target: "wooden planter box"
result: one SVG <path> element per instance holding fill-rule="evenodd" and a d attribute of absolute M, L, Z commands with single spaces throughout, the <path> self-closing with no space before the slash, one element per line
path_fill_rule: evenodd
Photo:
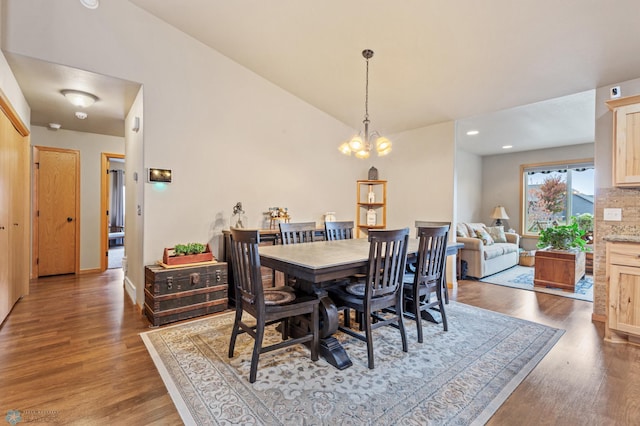
<path fill-rule="evenodd" d="M 176 256 L 172 256 L 174 248 L 165 248 L 163 256 L 163 263 L 170 266 L 177 265 L 184 265 L 193 264 L 212 261 L 213 257 L 209 244 L 206 245 L 205 252 L 199 254 L 189 255 Z"/>
<path fill-rule="evenodd" d="M 535 255 L 534 286 L 538 286 L 558 288 L 575 292 L 575 286 L 580 279 L 585 275 L 585 252 L 579 251 L 551 250 L 547 249 L 545 250 L 538 250 Z"/>

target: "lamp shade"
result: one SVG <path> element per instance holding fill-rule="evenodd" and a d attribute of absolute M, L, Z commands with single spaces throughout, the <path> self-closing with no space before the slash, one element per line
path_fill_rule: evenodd
<path fill-rule="evenodd" d="M 499 220 L 505 219 L 509 219 L 509 217 L 506 212 L 506 211 L 503 206 L 496 206 L 493 211 L 490 217 L 493 219 L 501 219 Z"/>

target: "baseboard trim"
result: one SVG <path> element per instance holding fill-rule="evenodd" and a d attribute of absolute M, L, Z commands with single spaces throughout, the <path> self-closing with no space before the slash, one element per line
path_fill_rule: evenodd
<path fill-rule="evenodd" d="M 94 274 L 98 273 L 102 273 L 102 270 L 99 268 L 94 268 L 90 269 L 79 270 L 79 275 Z"/>
<path fill-rule="evenodd" d="M 123 285 L 125 291 L 134 305 L 137 305 L 136 300 L 136 288 L 134 284 L 130 281 L 129 277 L 125 276 L 124 278 Z"/>
<path fill-rule="evenodd" d="M 606 321 L 606 316 L 601 314 L 597 314 L 593 313 L 592 316 L 592 322 L 598 322 L 605 323 Z"/>

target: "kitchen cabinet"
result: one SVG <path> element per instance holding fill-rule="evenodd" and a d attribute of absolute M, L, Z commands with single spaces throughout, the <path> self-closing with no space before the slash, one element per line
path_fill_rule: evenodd
<path fill-rule="evenodd" d="M 605 339 L 612 342 L 627 341 L 631 343 L 640 344 L 640 244 L 625 242 L 606 242 L 606 274 L 608 278 L 607 287 L 607 326 L 605 332 Z"/>
<path fill-rule="evenodd" d="M 613 160 L 612 169 L 613 175 L 612 177 L 613 185 L 619 187 L 640 187 L 640 95 L 610 100 L 606 102 L 607 106 L 613 113 L 613 151 L 612 156 Z"/>

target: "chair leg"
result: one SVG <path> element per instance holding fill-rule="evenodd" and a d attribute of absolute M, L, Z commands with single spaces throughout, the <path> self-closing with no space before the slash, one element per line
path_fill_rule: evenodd
<path fill-rule="evenodd" d="M 439 292 L 438 296 L 439 308 L 442 320 L 443 327 L 444 331 L 448 331 L 448 325 L 445 311 L 444 304 L 442 298 L 442 296 Z"/>
<path fill-rule="evenodd" d="M 364 313 L 362 318 L 364 325 L 366 339 L 368 360 L 368 369 L 374 369 L 374 354 L 372 332 L 371 319 L 371 315 L 366 315 L 366 320 Z M 363 325 L 361 322 L 361 328 Z"/>
<path fill-rule="evenodd" d="M 396 308 L 396 312 L 397 320 L 401 336 L 402 343 L 402 347 L 404 352 L 408 352 L 408 347 L 405 327 L 404 322 L 404 313 L 402 305 L 402 300 L 403 296 L 400 292 L 400 296 L 397 300 L 395 310 Z M 420 321 L 419 317 L 415 318 Z"/>
<path fill-rule="evenodd" d="M 446 277 L 444 280 L 443 287 L 443 291 L 445 299 L 445 303 L 448 304 L 449 304 L 449 295 L 448 286 L 446 282 Z"/>
<path fill-rule="evenodd" d="M 232 331 L 229 347 L 228 357 L 231 358 L 234 356 L 234 350 L 237 336 L 239 333 L 239 324 L 242 315 L 242 311 L 239 307 L 236 309 L 236 313 L 233 326 Z"/>
<path fill-rule="evenodd" d="M 420 307 L 421 303 L 420 296 L 418 291 L 414 290 L 413 293 L 413 298 L 414 298 L 413 302 L 414 308 L 413 306 L 413 311 L 415 318 L 417 330 L 417 339 L 419 343 L 423 343 L 423 336 L 421 311 Z"/>
<path fill-rule="evenodd" d="M 343 323 L 345 327 L 350 328 L 350 310 L 349 308 L 345 308 L 343 311 Z"/>
<path fill-rule="evenodd" d="M 319 349 L 319 308 L 317 304 L 313 309 L 311 321 L 311 326 L 313 337 L 311 344 L 311 357 L 312 361 L 317 361 L 319 357 L 318 355 Z"/>
<path fill-rule="evenodd" d="M 250 371 L 250 383 L 254 383 L 256 380 L 258 363 L 262 345 L 263 341 L 264 333 L 265 326 L 264 321 L 259 321 L 256 325 L 255 335 L 255 340 L 251 362 Z"/>

